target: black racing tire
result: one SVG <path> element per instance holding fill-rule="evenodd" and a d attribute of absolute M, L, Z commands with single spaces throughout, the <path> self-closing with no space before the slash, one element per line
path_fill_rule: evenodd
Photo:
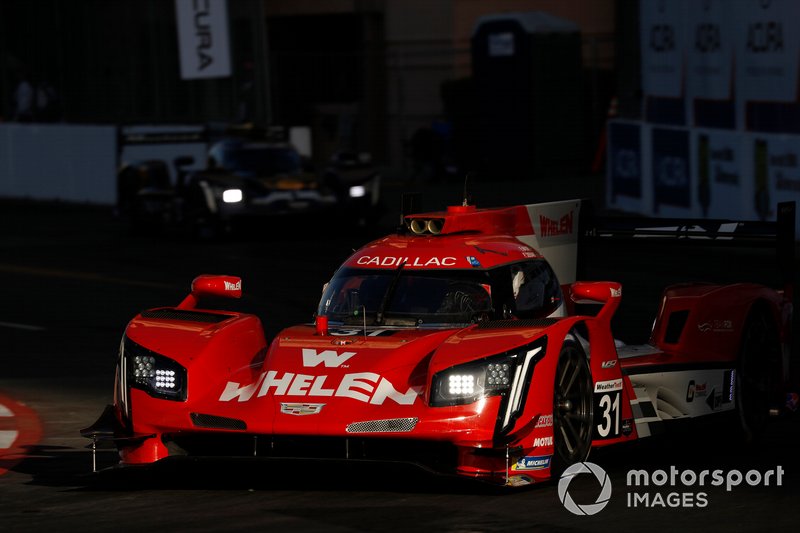
<path fill-rule="evenodd" d="M 593 434 L 593 384 L 588 360 L 580 344 L 568 339 L 563 345 L 560 353 L 555 375 L 553 417 L 554 443 L 554 452 L 551 467 L 553 477 L 559 476 L 563 470 L 572 464 L 583 461 L 587 458 L 591 450 Z"/>
<path fill-rule="evenodd" d="M 774 323 L 764 311 L 756 309 L 751 312 L 746 321 L 742 336 L 736 372 L 736 406 L 740 431 L 743 441 L 747 444 L 755 442 L 763 432 L 769 420 L 769 411 L 775 401 L 777 376 L 780 363 L 780 346 L 777 329 Z"/>

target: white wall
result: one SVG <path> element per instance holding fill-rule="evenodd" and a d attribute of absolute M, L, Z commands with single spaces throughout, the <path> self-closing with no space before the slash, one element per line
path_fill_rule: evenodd
<path fill-rule="evenodd" d="M 115 126 L 103 126 L 56 124 L 0 124 L 0 196 L 4 197 L 70 201 L 112 205 L 116 202 L 117 130 Z"/>

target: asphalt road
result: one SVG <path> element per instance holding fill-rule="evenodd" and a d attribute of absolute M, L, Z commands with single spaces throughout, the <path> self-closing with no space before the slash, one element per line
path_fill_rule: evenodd
<path fill-rule="evenodd" d="M 92 423 L 110 400 L 117 343 L 128 319 L 143 308 L 179 303 L 197 273 L 226 273 L 242 276 L 245 295 L 239 306 L 260 316 L 269 337 L 288 324 L 310 320 L 323 284 L 343 259 L 374 232 L 341 230 L 322 223 L 290 230 L 285 223 L 266 224 L 263 235 L 200 244 L 171 234 L 161 239 L 132 235 L 107 210 L 26 204 L 1 204 L 0 219 L 0 392 L 36 410 L 43 424 L 43 438 L 0 478 L 0 528 L 5 531 L 75 530 L 124 531 L 156 527 L 171 530 L 291 529 L 297 531 L 373 531 L 398 530 L 463 531 L 690 530 L 767 531 L 796 529 L 800 518 L 800 421 L 790 416 L 775 421 L 759 445 L 744 448 L 718 427 L 699 424 L 669 438 L 591 457 L 607 471 L 613 487 L 609 505 L 595 516 L 574 516 L 560 502 L 556 483 L 519 491 L 505 491 L 395 466 L 364 465 L 354 468 L 305 461 L 291 464 L 237 462 L 166 465 L 154 470 L 91 475 L 91 457 L 78 430 Z M 680 252 L 646 244 L 613 248 L 594 248 L 593 279 L 624 279 L 626 308 L 615 325 L 618 335 L 636 341 L 647 333 L 663 282 L 703 278 L 692 266 L 700 265 L 710 278 L 722 280 L 771 278 L 774 270 L 769 259 L 750 249 L 730 256 L 703 246 Z M 679 474 L 706 470 L 775 472 L 770 486 L 749 486 L 746 481 L 728 491 L 723 486 L 627 487 L 629 469 L 669 470 L 674 466 Z M 569 488 L 576 503 L 593 503 L 600 485 L 583 476 Z M 114 464 L 114 453 L 100 451 L 101 466 Z"/>

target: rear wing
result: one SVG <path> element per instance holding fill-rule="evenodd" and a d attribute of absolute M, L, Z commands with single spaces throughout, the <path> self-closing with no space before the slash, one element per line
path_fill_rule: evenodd
<path fill-rule="evenodd" d="M 626 240 L 633 242 L 667 242 L 690 246 L 694 245 L 714 247 L 746 247 L 770 249 L 775 250 L 775 259 L 785 286 L 790 287 L 795 283 L 795 241 L 796 205 L 795 201 L 778 203 L 776 221 L 738 221 L 718 219 L 685 219 L 651 218 L 632 216 L 607 216 L 594 213 L 589 203 L 584 200 L 580 232 L 581 243 Z M 584 269 L 583 257 L 579 257 L 579 269 Z"/>
<path fill-rule="evenodd" d="M 517 223 L 515 237 L 522 242 L 534 248 L 545 257 L 562 285 L 573 284 L 577 280 L 579 249 L 579 242 L 582 211 L 585 201 L 579 200 L 568 200 L 552 202 L 523 205 L 530 225 Z"/>

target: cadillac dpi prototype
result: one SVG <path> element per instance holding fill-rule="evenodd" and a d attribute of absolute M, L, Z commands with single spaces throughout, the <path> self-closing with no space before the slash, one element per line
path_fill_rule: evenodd
<path fill-rule="evenodd" d="M 91 439 L 114 439 L 123 466 L 148 464 L 178 456 L 273 457 L 406 461 L 435 470 L 517 487 L 549 480 L 572 463 L 586 459 L 592 449 L 654 436 L 675 420 L 726 414 L 742 433 L 756 433 L 779 398 L 783 383 L 791 319 L 790 292 L 749 283 L 730 285 L 686 284 L 665 288 L 648 345 L 630 346 L 614 340 L 610 322 L 624 294 L 620 282 L 575 280 L 580 200 L 492 209 L 456 205 L 443 212 L 407 215 L 397 233 L 367 244 L 346 260 L 325 287 L 313 323 L 288 327 L 268 343 L 259 320 L 251 315 L 201 308 L 204 296 L 241 297 L 242 280 L 233 276 L 202 275 L 193 280 L 191 294 L 177 306 L 145 310 L 129 323 L 120 344 L 114 400 L 95 425 L 82 432 Z"/>

